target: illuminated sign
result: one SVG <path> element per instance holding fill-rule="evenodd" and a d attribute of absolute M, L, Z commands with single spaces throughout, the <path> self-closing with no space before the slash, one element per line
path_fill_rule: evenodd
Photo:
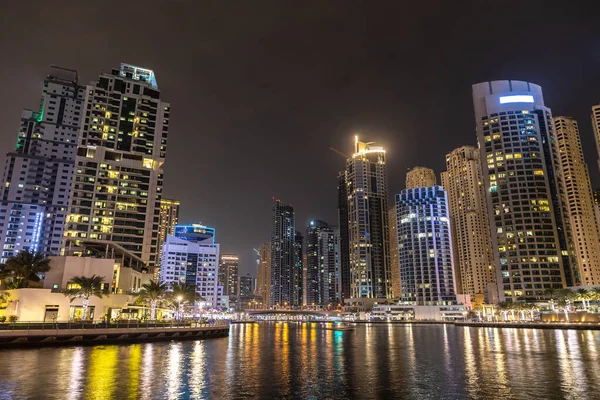
<path fill-rule="evenodd" d="M 534 99 L 532 95 L 512 95 L 510 96 L 503 96 L 499 97 L 499 100 L 500 104 L 515 103 L 533 103 Z"/>

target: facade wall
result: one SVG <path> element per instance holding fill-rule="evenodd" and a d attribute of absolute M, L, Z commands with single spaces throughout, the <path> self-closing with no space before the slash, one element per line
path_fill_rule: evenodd
<path fill-rule="evenodd" d="M 10 295 L 6 315 L 17 315 L 19 321 L 24 322 L 43 322 L 46 314 L 46 308 L 48 307 L 53 309 L 58 308 L 58 316 L 55 322 L 68 322 L 70 318 L 70 311 L 71 307 L 81 307 L 83 302 L 81 298 L 75 299 L 72 303 L 63 293 L 54 293 L 49 289 L 18 289 L 7 291 Z M 88 307 L 94 307 L 94 321 L 100 321 L 107 312 L 109 308 L 117 309 L 124 308 L 135 301 L 135 296 L 121 295 L 111 295 L 100 298 L 94 297 L 90 297 Z M 47 318 L 46 322 L 54 322 Z"/>

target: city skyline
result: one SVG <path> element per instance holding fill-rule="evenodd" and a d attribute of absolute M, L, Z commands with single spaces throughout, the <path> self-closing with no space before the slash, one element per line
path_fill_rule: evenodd
<path fill-rule="evenodd" d="M 181 10 L 156 3 L 150 10 L 134 10 L 132 5 L 123 5 L 123 14 L 110 22 L 118 29 L 89 31 L 87 17 L 100 9 L 88 4 L 73 5 L 69 24 L 58 24 L 60 11 L 44 4 L 32 11 L 23 4 L 2 10 L 7 22 L 0 29 L 3 37 L 14 39 L 2 46 L 7 60 L 20 60 L 0 66 L 0 79 L 5 95 L 1 100 L 0 149 L 13 149 L 21 108 L 36 109 L 48 65 L 54 64 L 78 70 L 81 82 L 86 83 L 124 61 L 154 69 L 167 99 L 174 105 L 168 159 L 165 165 L 165 196 L 182 201 L 180 220 L 186 223 L 200 221 L 218 228 L 224 251 L 240 253 L 240 273 L 254 272 L 253 249 L 269 238 L 268 220 L 270 199 L 275 196 L 295 205 L 297 226 L 305 226 L 312 218 L 336 222 L 335 175 L 343 166 L 343 160 L 328 148 L 333 147 L 347 153 L 355 133 L 388 149 L 389 196 L 402 191 L 406 169 L 419 164 L 442 172 L 445 154 L 460 145 L 476 145 L 470 95 L 472 83 L 496 79 L 516 79 L 533 82 L 544 88 L 546 102 L 555 115 L 571 115 L 579 122 L 585 155 L 594 189 L 600 183 L 590 119 L 591 106 L 598 104 L 600 88 L 597 77 L 598 51 L 592 10 L 564 9 L 543 5 L 544 23 L 528 20 L 516 10 L 521 6 L 508 4 L 494 12 L 509 16 L 524 29 L 512 33 L 507 26 L 487 24 L 486 7 L 480 6 L 463 14 L 442 7 L 432 20 L 440 27 L 417 40 L 404 32 L 417 26 L 396 27 L 388 22 L 396 12 L 374 6 L 367 14 L 357 5 L 343 7 L 306 5 L 306 13 L 297 13 L 281 5 L 238 10 L 232 15 L 221 6 L 205 9 L 181 2 Z M 179 24 L 176 35 L 168 29 L 152 32 L 136 48 L 119 43 L 120 25 L 140 29 L 144 18 L 124 21 L 129 11 L 151 18 L 155 12 L 171 16 L 165 25 Z M 205 176 L 205 184 L 219 189 L 206 191 L 198 185 L 187 186 L 189 160 L 197 158 L 197 149 L 208 148 L 201 156 L 207 164 L 219 166 L 217 173 Z M 523 36 L 544 37 L 544 51 L 527 54 L 518 51 Z M 14 25 L 25 12 L 30 18 L 32 33 L 16 38 Z M 221 206 L 240 192 L 245 193 L 245 205 L 227 212 Z M 411 4 L 415 25 L 428 20 L 431 11 Z M 202 13 L 220 23 L 196 24 L 196 19 L 177 21 L 185 14 L 193 15 Z M 497 43 L 502 51 L 482 44 L 472 33 L 486 27 L 486 42 Z M 240 38 L 234 26 L 251 18 L 248 37 Z M 451 29 L 457 39 L 438 45 L 440 31 Z M 308 185 L 315 185 L 326 201 L 306 193 Z M 264 165 L 245 169 L 256 156 L 268 160 Z M 299 32 L 305 23 L 318 32 L 304 37 Z M 568 36 L 552 26 L 573 23 Z M 427 54 L 432 46 L 441 46 L 441 55 L 435 58 Z M 555 54 L 566 53 L 580 61 L 556 60 Z M 249 55 L 258 48 L 262 61 L 257 64 Z M 294 140 L 276 141 L 283 131 Z M 479 61 L 474 65 L 464 55 L 475 54 Z M 265 29 L 277 20 L 286 21 L 269 30 Z M 279 143 L 278 151 L 266 143 Z M 426 117 L 434 109 L 438 117 Z M 212 37 L 207 43 L 195 39 Z M 301 161 L 308 154 L 312 163 Z M 86 32 L 85 41 L 76 32 Z M 445 12 L 455 17 L 446 19 Z"/>

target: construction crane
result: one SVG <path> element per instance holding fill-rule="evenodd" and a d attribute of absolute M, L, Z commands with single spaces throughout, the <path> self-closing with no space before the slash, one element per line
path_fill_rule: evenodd
<path fill-rule="evenodd" d="M 345 158 L 343 159 L 349 159 L 350 157 L 342 152 L 334 148 L 330 147 L 329 149 L 341 156 Z"/>

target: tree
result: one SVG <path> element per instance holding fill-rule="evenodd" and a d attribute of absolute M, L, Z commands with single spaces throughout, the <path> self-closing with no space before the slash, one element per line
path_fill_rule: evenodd
<path fill-rule="evenodd" d="M 595 300 L 597 304 L 597 309 L 600 304 L 600 287 L 595 287 L 590 290 L 590 295 L 591 299 Z"/>
<path fill-rule="evenodd" d="M 22 250 L 14 256 L 10 257 L 2 269 L 2 279 L 6 287 L 11 289 L 24 288 L 28 288 L 31 282 L 40 282 L 40 274 L 47 272 L 51 269 L 50 264 L 50 260 L 39 252 L 32 252 L 28 250 Z"/>
<path fill-rule="evenodd" d="M 144 284 L 141 289 L 139 297 L 141 300 L 149 302 L 151 307 L 151 312 L 150 319 L 155 321 L 156 317 L 156 309 L 158 303 L 164 300 L 165 295 L 167 291 L 167 286 L 164 284 L 150 279 L 149 283 Z"/>
<path fill-rule="evenodd" d="M 181 306 L 189 302 L 200 300 L 200 296 L 196 293 L 195 288 L 187 283 L 173 283 L 171 288 L 172 288 L 169 298 L 171 302 L 173 308 L 177 310 L 178 319 L 181 319 L 182 315 Z"/>
<path fill-rule="evenodd" d="M 569 320 L 568 314 L 571 306 L 571 301 L 577 298 L 578 295 L 572 290 L 568 288 L 564 288 L 562 289 L 558 289 L 557 292 L 558 303 L 559 307 L 563 309 L 565 314 L 565 318 L 568 323 Z"/>
<path fill-rule="evenodd" d="M 578 297 L 582 301 L 584 310 L 587 311 L 588 304 L 587 304 L 586 300 L 590 298 L 591 296 L 589 291 L 583 288 L 581 288 L 576 290 L 576 293 Z"/>
<path fill-rule="evenodd" d="M 509 312 L 513 313 L 513 318 L 514 320 L 514 306 L 512 302 L 510 301 L 504 301 L 499 303 L 498 303 L 496 307 L 499 311 L 503 317 L 504 322 L 505 321 L 509 318 L 507 318 L 508 312 Z"/>
<path fill-rule="evenodd" d="M 557 299 L 558 293 L 558 289 L 550 288 L 547 289 L 543 291 L 543 295 L 549 299 L 550 299 L 551 307 L 552 311 L 555 311 L 555 305 L 554 300 Z"/>
<path fill-rule="evenodd" d="M 105 295 L 102 290 L 102 285 L 104 281 L 104 277 L 101 277 L 94 274 L 90 277 L 76 276 L 71 279 L 71 282 L 77 286 L 67 290 L 65 296 L 69 297 L 71 302 L 77 298 L 83 298 L 82 320 L 87 320 L 87 310 L 90 297 L 96 297 L 101 298 Z"/>

